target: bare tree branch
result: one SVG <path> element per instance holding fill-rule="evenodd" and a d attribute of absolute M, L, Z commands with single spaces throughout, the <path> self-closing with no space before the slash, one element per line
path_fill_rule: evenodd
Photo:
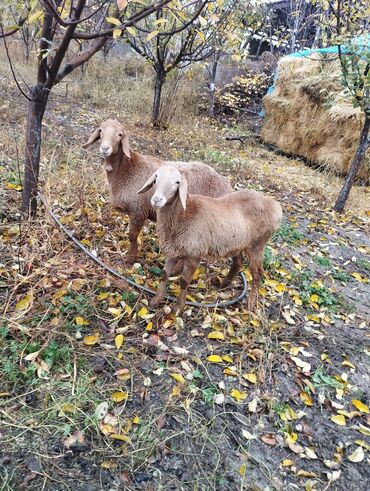
<path fill-rule="evenodd" d="M 102 37 L 107 37 L 112 36 L 114 31 L 117 29 L 125 30 L 128 27 L 130 27 L 152 13 L 154 13 L 157 9 L 163 7 L 173 0 L 162 0 L 159 4 L 155 4 L 150 7 L 146 7 L 130 18 L 118 26 L 113 27 L 97 33 L 86 33 L 78 31 L 73 34 L 72 39 L 79 39 L 83 40 L 96 39 Z"/>

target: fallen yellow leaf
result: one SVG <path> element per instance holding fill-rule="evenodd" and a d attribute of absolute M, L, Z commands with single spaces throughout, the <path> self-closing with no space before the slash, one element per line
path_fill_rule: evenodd
<path fill-rule="evenodd" d="M 208 334 L 208 337 L 209 339 L 224 340 L 224 334 L 222 332 L 218 331 L 213 331 Z"/>
<path fill-rule="evenodd" d="M 243 377 L 243 378 L 252 383 L 255 384 L 257 383 L 257 378 L 256 374 L 252 373 L 246 373 L 242 375 Z"/>
<path fill-rule="evenodd" d="M 181 374 L 176 373 L 172 373 L 170 374 L 172 378 L 173 378 L 178 382 L 182 384 L 186 383 L 184 378 Z"/>
<path fill-rule="evenodd" d="M 101 301 L 107 298 L 110 294 L 107 292 L 102 292 L 98 295 L 97 300 L 100 301 Z"/>
<path fill-rule="evenodd" d="M 172 396 L 174 396 L 174 397 L 180 394 L 181 390 L 181 387 L 179 385 L 175 385 L 172 390 Z"/>
<path fill-rule="evenodd" d="M 318 475 L 316 473 L 308 471 L 303 470 L 299 470 L 297 473 L 297 476 L 304 477 L 318 477 Z"/>
<path fill-rule="evenodd" d="M 30 306 L 31 302 L 31 295 L 29 294 L 28 293 L 25 297 L 16 304 L 15 309 L 16 311 L 20 311 L 25 310 Z"/>
<path fill-rule="evenodd" d="M 115 341 L 115 345 L 117 349 L 121 348 L 121 347 L 123 344 L 124 340 L 124 336 L 122 334 L 118 334 L 117 336 L 116 334 Z"/>
<path fill-rule="evenodd" d="M 112 308 L 108 308 L 108 312 L 112 314 L 114 317 L 118 317 L 122 313 L 122 309 L 121 308 L 117 308 L 111 307 Z"/>
<path fill-rule="evenodd" d="M 361 424 L 359 424 L 358 431 L 366 436 L 370 436 L 370 428 L 367 427 Z"/>
<path fill-rule="evenodd" d="M 355 366 L 348 360 L 344 360 L 342 363 L 343 366 L 345 366 L 355 369 Z"/>
<path fill-rule="evenodd" d="M 88 325 L 91 323 L 88 320 L 81 316 L 76 316 L 75 319 L 75 323 L 80 326 Z"/>
<path fill-rule="evenodd" d="M 286 284 L 280 283 L 279 283 L 274 286 L 274 287 L 277 292 L 281 293 L 287 291 L 287 287 Z"/>
<path fill-rule="evenodd" d="M 352 276 L 360 282 L 366 282 L 367 280 L 367 279 L 363 277 L 360 273 L 356 272 L 352 273 Z"/>
<path fill-rule="evenodd" d="M 118 403 L 128 399 L 128 393 L 126 392 L 120 391 L 116 391 L 118 392 L 114 392 L 111 396 L 111 400 L 114 402 L 116 402 Z"/>
<path fill-rule="evenodd" d="M 342 415 L 334 415 L 333 417 L 332 415 L 330 419 L 337 424 L 341 426 L 345 426 L 346 424 L 346 420 L 344 416 Z"/>
<path fill-rule="evenodd" d="M 285 467 L 289 467 L 294 465 L 294 461 L 289 459 L 284 459 L 282 462 L 282 466 Z"/>
<path fill-rule="evenodd" d="M 238 373 L 230 368 L 226 367 L 223 371 L 224 374 L 230 376 L 236 376 L 234 377 L 238 376 Z"/>
<path fill-rule="evenodd" d="M 302 391 L 301 393 L 300 391 L 300 397 L 304 403 L 308 406 L 312 406 L 313 405 L 313 401 L 312 399 L 307 392 Z"/>
<path fill-rule="evenodd" d="M 246 392 L 242 392 L 236 389 L 232 389 L 230 393 L 231 396 L 238 402 L 245 400 L 247 398 L 247 394 Z"/>
<path fill-rule="evenodd" d="M 365 456 L 363 448 L 360 445 L 353 453 L 348 456 L 348 460 L 355 463 L 362 462 Z"/>
<path fill-rule="evenodd" d="M 138 311 L 137 316 L 142 318 L 143 317 L 148 314 L 148 311 L 146 307 L 143 307 Z"/>
<path fill-rule="evenodd" d="M 368 444 L 363 440 L 355 440 L 355 443 L 365 448 L 366 448 L 367 451 L 370 451 L 370 445 Z"/>
<path fill-rule="evenodd" d="M 228 363 L 232 363 L 233 361 L 232 357 L 229 355 L 222 355 L 222 360 Z"/>
<path fill-rule="evenodd" d="M 368 406 L 367 406 L 360 401 L 355 399 L 351 401 L 352 403 L 360 412 L 368 414 L 369 413 L 369 409 Z"/>
<path fill-rule="evenodd" d="M 118 369 L 115 373 L 115 374 L 119 380 L 129 380 L 131 377 L 130 371 L 126 368 L 121 368 L 123 369 Z"/>
<path fill-rule="evenodd" d="M 223 359 L 222 360 L 221 356 L 217 355 L 211 355 L 207 357 L 207 360 L 212 363 L 222 363 Z"/>
<path fill-rule="evenodd" d="M 99 336 L 97 335 L 88 335 L 87 337 L 86 335 L 83 341 L 84 344 L 90 346 L 95 345 L 98 341 L 99 343 Z"/>
<path fill-rule="evenodd" d="M 297 441 L 298 437 L 297 433 L 291 432 L 293 433 L 288 434 L 286 438 L 287 445 L 288 444 L 293 444 Z"/>

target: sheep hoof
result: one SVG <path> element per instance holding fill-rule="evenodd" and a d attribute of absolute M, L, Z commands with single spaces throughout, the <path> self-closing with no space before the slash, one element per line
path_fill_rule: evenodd
<path fill-rule="evenodd" d="M 140 262 L 137 256 L 129 255 L 127 255 L 127 256 L 123 258 L 123 262 L 128 265 L 132 265 L 132 264 Z"/>
<path fill-rule="evenodd" d="M 163 301 L 163 299 L 164 298 L 155 296 L 152 300 L 151 299 L 150 306 L 153 308 L 157 308 Z"/>
<path fill-rule="evenodd" d="M 182 303 L 176 302 L 172 307 L 171 309 L 173 313 L 177 316 L 181 315 L 182 312 L 184 308 L 184 305 Z"/>
<path fill-rule="evenodd" d="M 214 277 L 211 282 L 213 286 L 219 289 L 224 289 L 230 286 L 230 282 L 225 279 L 223 280 L 217 277 Z"/>
<path fill-rule="evenodd" d="M 250 297 L 248 301 L 247 308 L 250 312 L 255 312 L 257 307 L 257 299 L 252 297 Z"/>
<path fill-rule="evenodd" d="M 214 277 L 213 279 L 212 277 L 211 283 L 214 287 L 219 288 L 220 288 L 220 287 L 222 283 L 221 279 L 218 277 Z"/>

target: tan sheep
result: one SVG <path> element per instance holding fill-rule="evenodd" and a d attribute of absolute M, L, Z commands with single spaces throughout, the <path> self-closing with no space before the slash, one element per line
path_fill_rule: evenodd
<path fill-rule="evenodd" d="M 137 260 L 138 247 L 137 238 L 144 224 L 147 219 L 155 221 L 156 213 L 150 202 L 152 193 L 147 193 L 142 196 L 138 196 L 137 191 L 153 173 L 162 165 L 169 164 L 178 168 L 186 177 L 190 192 L 200 194 L 217 197 L 231 192 L 232 188 L 228 180 L 206 164 L 199 162 L 166 162 L 152 156 L 143 155 L 130 149 L 128 137 L 122 125 L 116 120 L 108 119 L 100 125 L 100 127 L 93 131 L 88 140 L 82 147 L 86 147 L 100 139 L 100 154 L 103 158 L 109 186 L 110 204 L 116 209 L 129 216 L 130 224 L 129 238 L 130 246 L 125 262 L 131 263 Z"/>
<path fill-rule="evenodd" d="M 258 298 L 258 289 L 263 271 L 262 260 L 264 247 L 274 232 L 278 229 L 282 216 L 281 206 L 273 198 L 251 190 L 244 190 L 228 194 L 222 197 L 215 198 L 188 193 L 187 177 L 180 170 L 170 166 L 161 166 L 137 193 L 144 193 L 155 185 L 155 191 L 151 198 L 151 203 L 157 210 L 157 224 L 162 252 L 167 256 L 163 274 L 163 278 L 156 295 L 152 301 L 152 306 L 157 306 L 163 301 L 169 276 L 178 260 L 184 261 L 183 273 L 180 282 L 181 289 L 175 310 L 181 310 L 185 303 L 187 288 L 200 261 L 206 258 L 217 258 L 232 257 L 232 266 L 221 287 L 227 287 L 242 267 L 244 255 L 247 258 L 253 279 L 249 299 L 249 309 L 254 311 Z"/>

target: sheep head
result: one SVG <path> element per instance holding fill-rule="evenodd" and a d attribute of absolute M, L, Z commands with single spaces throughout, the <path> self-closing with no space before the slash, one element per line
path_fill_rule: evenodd
<path fill-rule="evenodd" d="M 92 132 L 87 142 L 83 146 L 84 148 L 90 145 L 99 139 L 100 139 L 100 155 L 106 159 L 119 153 L 120 147 L 127 158 L 131 158 L 129 142 L 128 137 L 124 130 L 123 126 L 116 120 L 108 119 Z"/>
<path fill-rule="evenodd" d="M 178 195 L 184 211 L 186 208 L 186 204 L 188 185 L 186 178 L 179 170 L 171 166 L 160 166 L 157 170 L 147 181 L 144 185 L 138 192 L 139 195 L 145 192 L 155 185 L 155 191 L 151 199 L 151 203 L 154 208 L 163 208 L 165 205 L 171 203 Z"/>

